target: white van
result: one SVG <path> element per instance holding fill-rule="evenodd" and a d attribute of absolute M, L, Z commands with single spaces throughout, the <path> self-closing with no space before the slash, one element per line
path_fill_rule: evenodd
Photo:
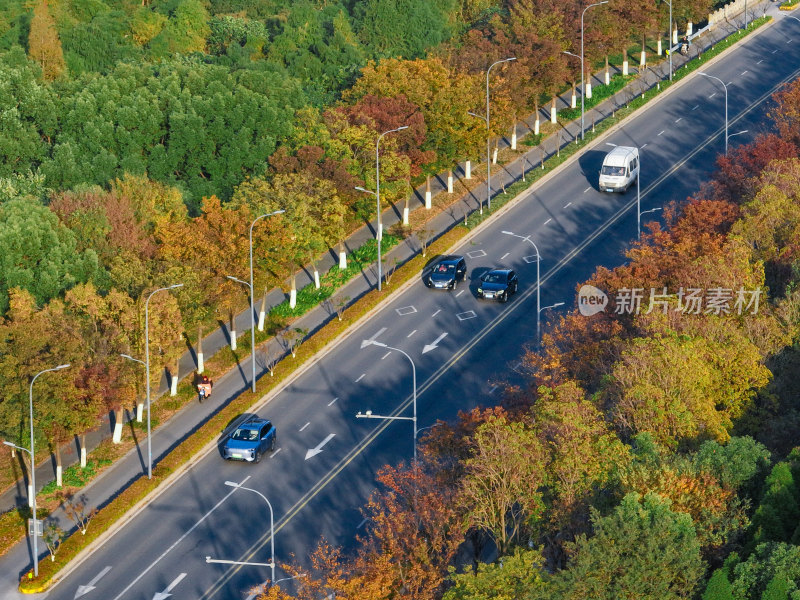
<path fill-rule="evenodd" d="M 619 191 L 624 193 L 636 180 L 639 174 L 639 158 L 638 147 L 617 146 L 605 156 L 599 176 L 599 185 L 600 191 L 609 192 Z"/>

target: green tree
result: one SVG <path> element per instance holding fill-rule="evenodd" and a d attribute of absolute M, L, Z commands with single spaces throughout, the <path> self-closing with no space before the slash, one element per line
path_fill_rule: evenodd
<path fill-rule="evenodd" d="M 209 17 L 204 4 L 201 0 L 179 0 L 171 11 L 163 28 L 149 43 L 150 51 L 157 57 L 162 57 L 169 53 L 178 53 L 187 54 L 193 52 L 204 52 L 207 39 L 211 31 L 208 23 Z"/>
<path fill-rule="evenodd" d="M 734 569 L 734 577 L 732 582 L 734 597 L 738 600 L 746 600 L 754 598 L 762 598 L 770 583 L 776 579 L 781 579 L 788 582 L 788 597 L 797 598 L 800 593 L 797 582 L 800 581 L 800 547 L 778 542 L 769 542 L 758 546 L 746 561 L 739 563 Z"/>
<path fill-rule="evenodd" d="M 450 582 L 454 585 L 443 595 L 443 600 L 518 600 L 525 597 L 530 590 L 541 585 L 543 568 L 543 558 L 539 550 L 526 550 L 517 547 L 512 555 L 503 556 L 493 563 L 480 563 L 476 572 L 456 573 L 451 566 Z"/>
<path fill-rule="evenodd" d="M 503 416 L 490 418 L 476 429 L 471 444 L 471 456 L 465 462 L 465 473 L 461 486 L 461 502 L 468 516 L 470 525 L 491 534 L 500 554 L 505 553 L 524 531 L 530 529 L 539 517 L 543 508 L 542 489 L 545 483 L 544 470 L 544 450 L 534 430 L 520 422 L 512 422 Z"/>
<path fill-rule="evenodd" d="M 728 575 L 725 569 L 720 568 L 715 571 L 709 580 L 701 600 L 734 600 L 732 588 Z"/>
<path fill-rule="evenodd" d="M 800 541 L 793 539 L 797 532 L 800 519 L 800 451 L 794 449 L 787 460 L 778 463 L 773 467 L 763 486 L 764 492 L 760 503 L 753 516 L 752 523 L 754 545 L 770 541 L 781 542 Z"/>
<path fill-rule="evenodd" d="M 8 306 L 9 288 L 18 287 L 30 291 L 38 303 L 43 304 L 77 283 L 89 281 L 95 276 L 98 268 L 98 257 L 93 250 L 78 251 L 76 236 L 59 222 L 57 216 L 36 200 L 28 198 L 18 198 L 0 205 L 0 247 L 5 250 L 0 257 L 0 314 L 4 314 Z"/>
<path fill-rule="evenodd" d="M 693 596 L 706 568 L 700 556 L 700 547 L 690 516 L 670 510 L 670 502 L 655 494 L 649 494 L 643 497 L 633 493 L 627 495 L 612 514 L 602 518 L 595 510 L 592 515 L 593 536 L 580 535 L 571 547 L 573 557 L 566 569 L 548 578 L 548 585 L 530 594 L 529 598 L 617 600 L 624 598 L 643 600 L 676 600 Z"/>

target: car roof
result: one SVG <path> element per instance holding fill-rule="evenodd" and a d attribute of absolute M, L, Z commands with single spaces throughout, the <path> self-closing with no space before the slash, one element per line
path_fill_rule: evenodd
<path fill-rule="evenodd" d="M 450 263 L 456 263 L 463 259 L 463 256 L 457 255 L 450 255 L 444 257 L 437 262 L 437 264 Z"/>
<path fill-rule="evenodd" d="M 486 274 L 493 273 L 507 273 L 511 271 L 513 269 L 505 268 L 495 268 L 486 272 Z"/>
<path fill-rule="evenodd" d="M 268 420 L 256 417 L 254 417 L 240 424 L 236 429 L 257 429 L 264 425 L 270 423 Z"/>

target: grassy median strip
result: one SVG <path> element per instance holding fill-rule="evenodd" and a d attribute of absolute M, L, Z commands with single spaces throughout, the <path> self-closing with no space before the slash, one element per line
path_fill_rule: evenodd
<path fill-rule="evenodd" d="M 34 578 L 32 571 L 22 577 L 19 588 L 24 593 L 39 593 L 49 588 L 56 579 L 60 570 L 82 550 L 112 526 L 138 503 L 211 442 L 219 439 L 226 426 L 239 415 L 245 412 L 265 394 L 276 388 L 297 369 L 379 304 L 386 296 L 420 274 L 429 259 L 419 254 L 397 268 L 390 282 L 385 282 L 382 293 L 373 289 L 344 310 L 341 321 L 333 317 L 297 349 L 295 357 L 288 356 L 274 366 L 273 377 L 261 379 L 259 393 L 246 392 L 235 398 L 176 448 L 154 466 L 152 479 L 141 476 L 96 514 L 85 534 L 73 534 L 63 542 L 54 561 L 40 561 L 38 577 Z M 434 255 L 443 253 L 467 235 L 469 231 L 523 191 L 532 186 L 540 177 L 562 163 L 588 143 L 656 96 L 658 92 L 650 91 L 635 98 L 597 125 L 594 131 L 586 130 L 586 142 L 579 144 L 568 143 L 558 154 L 546 159 L 543 170 L 538 165 L 526 173 L 526 177 L 509 186 L 492 200 L 491 209 L 485 207 L 483 215 L 475 214 L 468 216 L 467 226 L 458 225 L 446 232 L 428 246 L 427 254 Z M 672 83 L 678 81 L 771 19 L 765 16 L 752 21 L 748 30 L 734 33 L 675 72 Z M 311 303 L 314 294 L 320 292 L 311 286 L 309 301 L 302 314 L 330 296 L 352 276 L 339 281 L 336 267 L 323 276 L 327 286 L 326 296 Z M 213 360 L 212 373 L 221 373 L 249 355 L 249 347 L 238 353 L 221 351 Z M 348 269 L 355 275 L 376 259 L 375 241 L 363 245 L 364 256 L 351 259 Z M 182 385 L 180 395 L 184 403 L 194 398 L 194 389 L 189 385 Z M 0 542 L 5 543 L 9 538 L 4 515 L 0 519 Z M 18 532 L 24 516 L 13 512 L 14 529 Z M 387 248 L 400 240 L 385 234 L 383 240 Z M 668 80 L 661 83 L 662 91 L 671 85 Z M 262 340 L 269 336 L 262 332 Z M 290 311 L 286 317 L 295 315 Z"/>

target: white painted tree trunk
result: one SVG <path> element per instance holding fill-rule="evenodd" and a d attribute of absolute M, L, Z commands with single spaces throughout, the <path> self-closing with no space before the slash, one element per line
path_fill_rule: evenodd
<path fill-rule="evenodd" d="M 114 444 L 118 444 L 121 442 L 121 438 L 123 427 L 123 420 L 122 418 L 123 412 L 120 408 L 115 411 L 115 423 L 114 430 L 112 436 L 112 441 Z"/>
<path fill-rule="evenodd" d="M 204 369 L 204 356 L 203 352 L 198 352 L 197 355 L 197 364 L 198 362 L 197 369 L 198 373 L 203 373 Z M 263 331 L 263 327 L 262 325 L 262 329 Z"/>
<path fill-rule="evenodd" d="M 469 180 L 470 179 L 472 178 L 471 173 L 471 162 L 470 160 L 466 160 L 465 165 L 465 179 Z"/>
<path fill-rule="evenodd" d="M 592 85 L 590 81 L 586 81 L 586 98 L 588 99 L 592 98 Z"/>
<path fill-rule="evenodd" d="M 498 146 L 496 145 L 493 151 L 492 158 L 492 164 L 497 164 L 498 148 Z"/>
<path fill-rule="evenodd" d="M 404 226 L 408 226 L 409 224 L 409 208 L 406 204 L 403 209 L 403 220 L 402 222 Z M 428 208 L 427 205 L 426 208 Z"/>
<path fill-rule="evenodd" d="M 539 135 L 540 131 L 540 120 L 539 115 L 537 110 L 537 115 L 534 124 L 534 133 L 535 135 Z"/>
<path fill-rule="evenodd" d="M 346 252 L 342 249 L 340 249 L 339 254 L 339 268 L 342 269 L 346 269 L 347 267 L 347 261 Z"/>
<path fill-rule="evenodd" d="M 230 345 L 232 351 L 236 351 L 237 347 L 237 333 L 235 329 L 231 329 L 230 333 L 231 339 Z"/>
<path fill-rule="evenodd" d="M 659 38 L 657 42 L 657 54 L 658 56 L 662 56 L 663 52 L 662 47 L 662 40 Z"/>
<path fill-rule="evenodd" d="M 63 467 L 60 450 L 60 447 L 56 442 L 55 446 L 56 466 L 56 483 L 57 487 L 62 487 L 63 483 Z"/>
<path fill-rule="evenodd" d="M 314 279 L 315 289 L 320 289 L 320 278 L 319 273 L 316 267 L 315 267 L 313 272 L 314 276 Z"/>
<path fill-rule="evenodd" d="M 516 123 L 515 123 L 512 128 L 511 137 L 511 149 L 516 151 L 517 147 L 517 138 L 516 127 Z"/>
<path fill-rule="evenodd" d="M 574 83 L 573 83 L 572 87 L 571 100 L 571 108 L 574 108 L 573 109 L 577 107 L 577 98 L 576 87 Z"/>
<path fill-rule="evenodd" d="M 672 35 L 672 44 L 673 46 L 677 44 L 678 42 L 678 29 L 676 24 L 675 26 Z"/>
<path fill-rule="evenodd" d="M 425 206 L 426 210 L 430 210 L 431 208 L 432 196 L 430 186 L 430 176 L 426 177 L 425 201 Z"/>
<path fill-rule="evenodd" d="M 87 456 L 86 439 L 85 435 L 80 435 L 80 467 L 85 469 L 87 462 Z"/>
<path fill-rule="evenodd" d="M 177 391 L 179 378 L 178 373 L 178 364 L 176 360 L 175 370 L 171 373 L 170 382 L 170 396 L 174 397 L 177 395 Z"/>
<path fill-rule="evenodd" d="M 622 72 L 625 77 L 629 74 L 629 63 L 627 57 L 626 55 L 623 61 L 623 70 Z"/>
<path fill-rule="evenodd" d="M 32 486 L 30 483 L 27 487 L 28 493 L 28 506 L 32 508 L 33 504 L 33 501 Z"/>
<path fill-rule="evenodd" d="M 136 414 L 136 418 L 137 422 L 143 422 L 144 403 L 145 402 L 141 401 L 137 403 Z"/>
<path fill-rule="evenodd" d="M 294 309 L 296 306 L 297 289 L 296 288 L 296 276 L 293 271 L 292 275 L 290 295 L 290 308 Z M 377 235 L 380 240 L 380 228 Z"/>
<path fill-rule="evenodd" d="M 554 96 L 551 103 L 550 114 L 550 119 L 551 123 L 555 124 L 557 121 L 556 100 Z"/>
<path fill-rule="evenodd" d="M 447 192 L 450 194 L 454 193 L 453 192 L 453 175 L 452 170 L 448 170 L 447 185 Z"/>
<path fill-rule="evenodd" d="M 608 57 L 606 54 L 605 61 L 605 74 L 604 82 L 605 80 L 605 85 L 609 85 L 610 83 L 610 75 Z"/>
<path fill-rule="evenodd" d="M 693 29 L 693 24 L 690 20 L 687 24 L 687 26 L 686 33 L 687 37 L 692 35 Z"/>
<path fill-rule="evenodd" d="M 645 67 L 646 63 L 646 51 L 642 50 L 640 54 L 640 67 Z"/>

